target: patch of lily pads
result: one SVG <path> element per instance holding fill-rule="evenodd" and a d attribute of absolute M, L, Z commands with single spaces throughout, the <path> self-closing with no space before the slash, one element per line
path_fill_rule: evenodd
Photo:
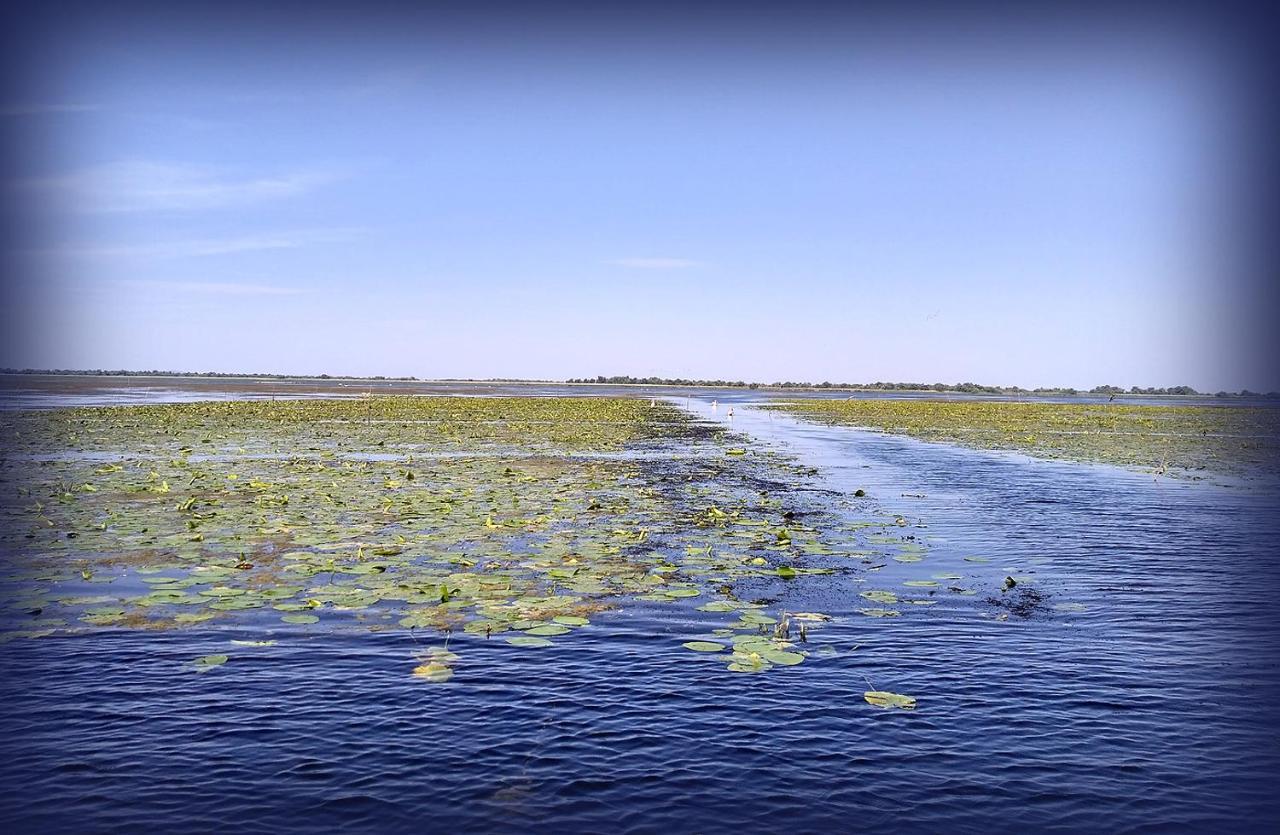
<path fill-rule="evenodd" d="M 768 406 L 817 422 L 859 427 L 971 447 L 1019 451 L 1041 457 L 1105 463 L 1145 470 L 1152 473 L 1198 477 L 1201 472 L 1265 477 L 1280 472 L 1280 417 L 1275 409 L 1263 407 L 1160 405 L 991 401 L 987 400 L 854 398 L 843 400 L 812 398 Z"/>
<path fill-rule="evenodd" d="M 202 403 L 5 413 L 0 420 L 11 453 L 0 465 L 5 490 L 0 498 L 0 640 L 122 629 L 253 628 L 268 633 L 331 629 L 340 624 L 501 641 L 514 648 L 545 649 L 588 629 L 599 614 L 624 605 L 672 606 L 676 617 L 704 614 L 720 621 L 715 640 L 686 640 L 683 649 L 719 659 L 731 672 L 752 673 L 799 665 L 812 656 L 807 634 L 831 619 L 822 612 L 788 613 L 775 602 L 788 586 L 881 567 L 886 559 L 922 561 L 929 551 L 893 516 L 842 527 L 834 515 L 794 512 L 805 473 L 782 456 L 753 447 L 672 407 L 637 399 L 388 397 L 357 400 Z M 446 649 L 419 657 L 412 673 L 427 682 L 449 681 L 458 657 Z M 227 657 L 213 654 L 192 663 L 201 672 L 224 664 Z M 862 596 L 885 605 L 898 601 L 894 592 L 871 590 Z M 863 609 L 871 617 L 900 616 L 897 610 Z M 243 644 L 268 646 L 273 637 Z"/>

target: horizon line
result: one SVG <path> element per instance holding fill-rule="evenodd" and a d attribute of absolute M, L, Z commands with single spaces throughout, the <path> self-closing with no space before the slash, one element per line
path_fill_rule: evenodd
<path fill-rule="evenodd" d="M 1018 385 L 1000 386 L 974 383 L 970 381 L 953 383 L 912 381 L 839 382 L 785 381 L 768 382 L 736 380 L 620 375 L 558 379 L 513 377 L 420 377 L 409 375 L 300 374 L 277 372 L 250 372 L 107 369 L 20 369 L 0 367 L 0 376 L 167 377 L 199 377 L 247 379 L 349 380 L 379 382 L 441 383 L 486 383 L 721 388 L 779 389 L 783 388 L 860 391 L 890 391 L 981 394 L 1024 393 L 1033 394 L 1142 396 L 1187 396 L 1191 397 L 1240 396 L 1280 397 L 1277 391 L 1262 392 L 1244 388 L 1238 391 L 1205 392 L 1185 385 L 1160 387 L 1135 385 L 1129 387 L 1101 384 L 1088 389 L 1066 386 L 1026 388 Z"/>

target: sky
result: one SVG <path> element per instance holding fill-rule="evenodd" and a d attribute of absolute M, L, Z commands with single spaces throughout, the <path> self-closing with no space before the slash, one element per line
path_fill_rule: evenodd
<path fill-rule="evenodd" d="M 604 374 L 753 380 L 940 381 L 1032 386 L 1191 385 L 1203 390 L 1280 389 L 1270 365 L 1257 360 L 1270 317 L 1257 315 L 1265 290 L 1241 272 L 1239 154 L 1246 112 L 1220 47 L 1192 26 L 1115 21 L 851 14 L 827 5 L 779 7 L 532 6 L 525 4 L 377 11 L 124 6 L 111 17 L 87 10 L 44 18 L 30 27 L 0 107 L 8 150 L 4 186 L 11 221 L 2 366 L 559 379 Z"/>

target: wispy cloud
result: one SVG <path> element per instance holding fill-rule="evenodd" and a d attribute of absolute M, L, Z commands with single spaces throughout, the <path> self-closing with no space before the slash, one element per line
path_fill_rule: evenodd
<path fill-rule="evenodd" d="M 146 260 L 207 257 L 273 250 L 297 249 L 313 245 L 340 243 L 355 240 L 363 234 L 363 230 L 356 228 L 331 228 L 327 229 L 297 230 L 265 235 L 170 241 L 141 244 L 94 246 L 68 246 L 39 252 L 43 255 L 101 260 L 105 259 Z"/>
<path fill-rule="evenodd" d="M 75 104 L 13 104 L 5 106 L 0 106 L 0 116 L 11 117 L 49 115 L 84 113 L 98 111 L 99 107 L 95 105 Z"/>
<path fill-rule="evenodd" d="M 308 291 L 298 288 L 253 284 L 222 282 L 161 281 L 155 280 L 120 280 L 112 283 L 118 286 L 127 288 L 162 292 L 167 291 L 184 293 L 243 296 L 285 296 L 302 294 Z"/>
<path fill-rule="evenodd" d="M 698 266 L 701 262 L 686 259 L 658 257 L 651 257 L 647 258 L 624 258 L 612 260 L 610 264 L 627 268 L 636 269 L 665 270 L 682 269 Z"/>
<path fill-rule="evenodd" d="M 305 171 L 266 176 L 240 176 L 221 170 L 204 166 L 143 161 L 125 161 L 94 167 L 63 176 L 26 181 L 22 186 L 43 192 L 82 211 L 103 212 L 190 211 L 239 207 L 267 201 L 299 196 L 341 178 L 335 171 Z"/>

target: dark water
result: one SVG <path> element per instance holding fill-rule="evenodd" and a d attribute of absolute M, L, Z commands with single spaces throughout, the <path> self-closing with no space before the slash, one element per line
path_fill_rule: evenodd
<path fill-rule="evenodd" d="M 678 647 L 693 632 L 719 623 L 693 608 L 640 603 L 592 618 L 593 626 L 537 652 L 463 635 L 450 645 L 461 657 L 448 684 L 427 685 L 404 674 L 420 641 L 406 631 L 307 633 L 273 627 L 276 647 L 229 647 L 229 638 L 264 638 L 262 631 L 113 632 L 12 642 L 1 647 L 0 812 L 10 831 L 195 830 L 289 831 L 820 832 L 882 829 L 936 832 L 1274 830 L 1280 826 L 1280 686 L 1275 491 L 1173 481 L 1107 467 L 1037 461 L 793 421 L 738 405 L 733 425 L 819 468 L 816 486 L 847 493 L 864 488 L 871 506 L 903 515 L 931 548 L 923 563 L 889 563 L 865 581 L 868 589 L 953 571 L 976 595 L 947 594 L 902 618 L 868 618 L 855 612 L 867 602 L 845 588 L 802 592 L 791 610 L 809 605 L 840 617 L 821 632 L 824 655 L 761 675 L 727 674 L 721 663 Z M 920 699 L 914 712 L 878 710 L 862 700 L 869 684 Z M 1009 574 L 1044 595 L 1023 617 L 999 588 Z M 230 651 L 232 663 L 203 676 L 182 670 L 193 656 Z"/>

